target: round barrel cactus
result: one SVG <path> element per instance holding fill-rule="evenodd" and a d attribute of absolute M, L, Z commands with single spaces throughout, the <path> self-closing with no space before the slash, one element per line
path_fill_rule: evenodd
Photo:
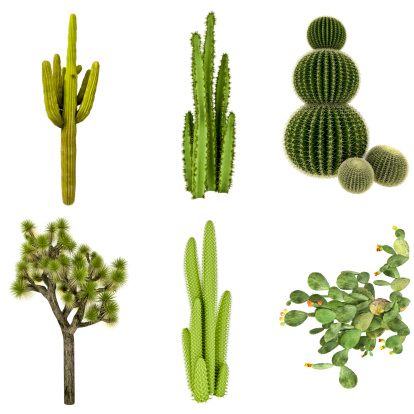
<path fill-rule="evenodd" d="M 338 179 L 341 186 L 347 191 L 354 194 L 360 194 L 366 192 L 372 185 L 374 181 L 374 172 L 372 166 L 365 160 L 361 158 L 349 158 L 343 162 L 339 168 L 338 173 Z"/>
<path fill-rule="evenodd" d="M 324 48 L 341 50 L 346 41 L 346 30 L 342 23 L 337 19 L 330 17 L 319 17 L 312 21 L 307 32 L 307 38 L 310 45 L 313 49 Z"/>
<path fill-rule="evenodd" d="M 379 145 L 372 148 L 366 155 L 366 159 L 373 169 L 375 174 L 375 182 L 381 185 L 389 187 L 397 186 L 404 181 L 408 174 L 408 162 L 404 155 L 397 149 L 384 145 Z"/>
<path fill-rule="evenodd" d="M 311 46 L 315 49 L 301 58 L 294 69 L 293 82 L 296 93 L 306 104 L 293 114 L 286 127 L 284 138 L 284 146 L 286 154 L 290 161 L 302 172 L 309 175 L 323 177 L 332 177 L 337 175 L 339 166 L 348 158 L 360 158 L 364 156 L 368 145 L 368 130 L 362 117 L 357 111 L 348 104 L 358 91 L 360 79 L 358 68 L 352 59 L 340 50 L 345 43 L 346 33 L 344 26 L 336 19 L 329 17 L 321 17 L 312 22 L 308 30 L 308 40 Z"/>

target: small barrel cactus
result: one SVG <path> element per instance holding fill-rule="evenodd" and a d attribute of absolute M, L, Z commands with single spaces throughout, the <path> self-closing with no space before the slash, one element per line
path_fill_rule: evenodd
<path fill-rule="evenodd" d="M 374 171 L 371 165 L 365 160 L 361 158 L 349 158 L 342 163 L 338 171 L 338 179 L 341 186 L 347 191 L 354 194 L 360 194 L 366 192 L 372 185 L 374 181 Z"/>
<path fill-rule="evenodd" d="M 336 286 L 331 286 L 326 278 L 320 273 L 315 272 L 310 274 L 308 278 L 308 286 L 313 291 L 327 291 L 327 294 L 309 294 L 300 290 L 293 291 L 286 305 L 307 303 L 314 311 L 309 313 L 297 310 L 288 311 L 286 308 L 280 315 L 280 324 L 295 327 L 300 325 L 312 316 L 322 326 L 311 329 L 309 333 L 313 335 L 321 333 L 319 354 L 326 354 L 339 347 L 343 348 L 333 355 L 331 363 L 304 364 L 305 366 L 320 370 L 336 366 L 340 368 L 339 381 L 344 388 L 353 388 L 357 385 L 358 379 L 355 373 L 347 366 L 349 350 L 354 349 L 362 352 L 362 357 L 373 354 L 377 341 L 382 344 L 381 349 L 388 348 L 391 355 L 403 353 L 403 344 L 410 332 L 408 326 L 402 321 L 401 314 L 409 305 L 410 300 L 402 295 L 401 291 L 408 286 L 411 279 L 400 277 L 398 268 L 409 260 L 409 247 L 405 239 L 405 231 L 394 227 L 396 239 L 393 246 L 383 245 L 377 245 L 376 251 L 384 251 L 390 255 L 387 261 L 374 275 L 384 274 L 393 281 L 381 280 L 375 280 L 372 285 L 369 281 L 371 276 L 366 272 L 342 271 L 336 281 Z M 379 286 L 389 286 L 392 290 L 389 299 L 377 298 L 374 285 Z M 385 331 L 390 331 L 391 335 L 386 340 L 381 338 Z"/>
<path fill-rule="evenodd" d="M 358 91 L 360 78 L 357 66 L 349 56 L 339 50 L 343 47 L 346 39 L 346 32 L 344 26 L 336 19 L 329 17 L 320 17 L 310 24 L 307 35 L 309 43 L 314 49 L 299 60 L 294 71 L 293 82 L 296 93 L 306 104 L 293 114 L 286 127 L 284 139 L 284 146 L 286 154 L 290 161 L 302 172 L 309 175 L 323 177 L 332 177 L 337 175 L 339 167 L 345 159 L 356 157 L 360 158 L 364 156 L 368 143 L 368 131 L 363 119 L 357 111 L 347 104 Z"/>
<path fill-rule="evenodd" d="M 392 187 L 400 185 L 404 181 L 408 174 L 408 162 L 404 155 L 397 149 L 384 145 L 379 145 L 372 148 L 366 155 L 366 159 L 371 165 L 375 174 L 375 182 L 386 187 Z"/>

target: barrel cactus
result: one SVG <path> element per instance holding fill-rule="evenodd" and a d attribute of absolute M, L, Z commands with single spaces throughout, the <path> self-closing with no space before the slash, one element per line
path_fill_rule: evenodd
<path fill-rule="evenodd" d="M 331 286 L 326 278 L 320 273 L 315 272 L 310 274 L 308 278 L 308 287 L 314 291 L 327 291 L 327 294 L 309 293 L 299 290 L 293 291 L 286 305 L 307 303 L 314 310 L 308 313 L 299 310 L 283 311 L 279 319 L 282 326 L 286 325 L 295 327 L 300 325 L 309 318 L 314 318 L 322 326 L 309 330 L 311 335 L 321 334 L 319 354 L 327 354 L 339 347 L 343 348 L 333 355 L 331 363 L 306 363 L 304 366 L 319 370 L 332 368 L 336 366 L 340 368 L 339 381 L 344 388 L 354 388 L 358 381 L 356 374 L 347 366 L 349 350 L 353 349 L 361 351 L 363 358 L 368 355 L 372 356 L 377 343 L 382 343 L 381 350 L 388 348 L 391 355 L 403 353 L 403 344 L 410 332 L 409 328 L 402 320 L 401 313 L 408 307 L 410 300 L 402 295 L 401 291 L 408 286 L 410 279 L 401 277 L 398 268 L 409 260 L 409 247 L 405 239 L 405 232 L 401 229 L 394 227 L 396 239 L 393 247 L 386 245 L 377 245 L 377 252 L 384 251 L 390 255 L 387 261 L 374 275 L 385 274 L 390 280 L 376 280 L 370 284 L 370 275 L 366 272 L 342 271 L 336 281 L 336 286 Z M 387 299 L 376 297 L 375 286 L 389 286 L 392 291 Z M 380 337 L 387 331 L 391 334 L 386 340 Z"/>
<path fill-rule="evenodd" d="M 338 179 L 341 186 L 347 191 L 354 194 L 360 194 L 366 192 L 372 185 L 374 181 L 374 171 L 370 164 L 365 160 L 361 158 L 349 158 L 342 163 L 338 171 Z"/>
<path fill-rule="evenodd" d="M 349 56 L 340 51 L 346 41 L 346 32 L 344 26 L 337 19 L 330 17 L 320 17 L 312 22 L 308 29 L 308 42 L 315 49 L 301 58 L 295 68 L 293 78 L 294 87 L 300 99 L 306 103 L 293 114 L 286 127 L 284 138 L 284 147 L 287 156 L 294 166 L 304 173 L 312 176 L 323 177 L 332 177 L 337 175 L 339 167 L 345 159 L 356 157 L 361 158 L 365 154 L 368 143 L 368 131 L 364 121 L 360 114 L 347 103 L 355 96 L 359 87 L 360 78 L 357 66 Z"/>
<path fill-rule="evenodd" d="M 366 156 L 366 160 L 371 164 L 375 174 L 375 182 L 386 187 L 392 187 L 400 185 L 404 181 L 408 174 L 408 162 L 404 155 L 397 149 L 384 145 L 379 145 L 370 149 Z"/>

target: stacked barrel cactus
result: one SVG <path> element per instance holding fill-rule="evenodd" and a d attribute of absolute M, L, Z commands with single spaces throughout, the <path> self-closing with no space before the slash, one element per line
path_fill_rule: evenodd
<path fill-rule="evenodd" d="M 409 247 L 405 239 L 405 232 L 401 229 L 394 227 L 396 239 L 393 246 L 385 245 L 377 245 L 377 251 L 383 251 L 389 254 L 387 261 L 374 275 L 385 274 L 390 280 L 376 280 L 370 284 L 370 275 L 366 272 L 342 271 L 336 282 L 337 286 L 331 286 L 323 275 L 319 273 L 311 273 L 308 278 L 308 287 L 314 291 L 327 291 L 327 294 L 309 294 L 300 290 L 293 291 L 286 305 L 306 303 L 315 310 L 309 313 L 297 310 L 288 311 L 285 308 L 280 317 L 281 325 L 297 327 L 310 317 L 315 318 L 322 326 L 312 329 L 309 333 L 313 335 L 321 333 L 319 354 L 326 354 L 339 347 L 343 348 L 333 355 L 331 363 L 318 363 L 314 364 L 306 363 L 304 366 L 319 370 L 332 368 L 336 366 L 340 368 L 339 381 L 344 388 L 355 388 L 358 380 L 356 374 L 347 366 L 349 349 L 355 349 L 363 352 L 362 357 L 373 354 L 377 341 L 383 344 L 380 349 L 390 348 L 390 355 L 403 353 L 403 344 L 410 331 L 407 325 L 402 321 L 401 314 L 411 301 L 400 293 L 408 286 L 410 279 L 401 277 L 398 268 L 409 260 Z M 374 285 L 379 286 L 390 286 L 392 291 L 388 300 L 384 298 L 377 298 Z M 391 334 L 387 340 L 380 338 L 387 330 Z"/>
<path fill-rule="evenodd" d="M 230 86 L 229 61 L 227 54 L 223 54 L 216 81 L 213 101 L 214 53 L 214 32 L 215 18 L 214 13 L 209 13 L 206 20 L 206 33 L 203 47 L 201 51 L 201 37 L 196 31 L 191 38 L 192 50 L 192 67 L 193 91 L 195 114 L 190 111 L 185 115 L 185 123 L 183 135 L 184 174 L 187 191 L 192 193 L 193 198 L 204 198 L 205 191 L 214 191 L 222 193 L 228 193 L 232 183 L 233 163 L 235 139 L 235 115 L 231 112 L 227 115 Z"/>
<path fill-rule="evenodd" d="M 294 71 L 293 80 L 294 87 L 298 95 L 306 104 L 293 114 L 286 127 L 284 139 L 284 146 L 286 154 L 295 167 L 305 174 L 318 177 L 332 177 L 337 175 L 339 167 L 343 161 L 349 158 L 356 157 L 360 158 L 365 154 L 368 143 L 368 130 L 361 115 L 347 103 L 356 95 L 359 86 L 360 78 L 358 69 L 352 58 L 339 50 L 344 46 L 346 39 L 346 31 L 341 22 L 331 17 L 321 17 L 316 19 L 310 24 L 307 34 L 308 42 L 314 50 L 302 57 L 297 64 Z"/>
<path fill-rule="evenodd" d="M 91 111 L 93 104 L 97 87 L 100 66 L 98 62 L 94 62 L 91 69 L 86 72 L 79 91 L 77 89 L 77 78 L 82 69 L 80 65 L 76 66 L 76 46 L 77 34 L 76 17 L 73 13 L 70 17 L 66 67 L 61 68 L 60 56 L 55 54 L 53 62 L 53 73 L 50 62 L 44 61 L 42 65 L 42 76 L 45 106 L 47 114 L 52 123 L 61 129 L 61 179 L 63 204 L 72 205 L 75 200 L 76 176 L 76 125 L 85 120 Z"/>
<path fill-rule="evenodd" d="M 217 263 L 215 230 L 212 222 L 208 221 L 205 226 L 204 236 L 202 266 L 202 274 L 200 279 L 196 242 L 194 238 L 189 238 L 185 252 L 185 274 L 191 311 L 190 329 L 186 328 L 182 330 L 182 338 L 188 385 L 196 402 L 206 402 L 211 394 L 221 398 L 226 394 L 228 375 L 228 367 L 226 359 L 231 301 L 231 295 L 229 291 L 223 292 L 217 313 Z"/>

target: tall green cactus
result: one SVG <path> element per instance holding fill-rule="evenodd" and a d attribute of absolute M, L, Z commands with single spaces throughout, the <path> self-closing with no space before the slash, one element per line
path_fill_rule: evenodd
<path fill-rule="evenodd" d="M 192 392 L 194 399 L 198 402 L 206 402 L 211 394 L 222 398 L 226 393 L 228 374 L 228 366 L 226 360 L 231 301 L 231 295 L 228 290 L 223 293 L 218 311 L 217 310 L 217 263 L 215 229 L 212 222 L 208 221 L 205 226 L 203 247 L 202 274 L 200 279 L 196 244 L 194 238 L 189 239 L 186 246 L 184 266 L 189 300 L 191 308 L 190 330 L 186 327 L 182 333 L 183 349 L 189 387 Z"/>
<path fill-rule="evenodd" d="M 76 178 L 76 125 L 86 119 L 92 108 L 97 87 L 99 72 L 99 62 L 94 62 L 91 69 L 86 72 L 78 93 L 77 75 L 82 71 L 82 66 L 76 66 L 76 42 L 77 38 L 76 31 L 76 17 L 73 13 L 70 17 L 66 67 L 61 68 L 60 56 L 55 54 L 53 64 L 53 73 L 49 61 L 44 61 L 42 65 L 42 75 L 45 105 L 47 114 L 52 123 L 61 129 L 61 174 L 62 196 L 64 204 L 69 205 L 73 204 L 75 200 Z"/>
<path fill-rule="evenodd" d="M 231 112 L 227 117 L 227 112 L 230 89 L 230 78 L 227 54 L 223 54 L 216 82 L 215 92 L 213 90 L 214 68 L 214 59 L 215 55 L 214 46 L 214 32 L 215 18 L 214 13 L 209 13 L 206 20 L 206 32 L 203 49 L 201 47 L 201 38 L 198 33 L 194 33 L 191 38 L 192 50 L 192 66 L 193 94 L 195 111 L 194 115 L 189 111 L 185 116 L 185 124 L 183 134 L 184 173 L 187 191 L 191 192 L 194 198 L 204 198 L 205 191 L 213 191 L 228 193 L 232 182 L 233 162 L 235 138 L 235 115 Z"/>
<path fill-rule="evenodd" d="M 344 388 L 354 388 L 358 381 L 356 374 L 349 368 L 344 365 L 348 363 L 348 354 L 351 349 L 362 351 L 362 357 L 373 354 L 377 338 L 382 345 L 381 350 L 388 348 L 391 355 L 403 353 L 403 344 L 410 332 L 409 328 L 402 320 L 401 313 L 410 305 L 410 300 L 401 293 L 410 283 L 410 279 L 401 277 L 398 268 L 409 260 L 409 246 L 405 239 L 405 231 L 394 226 L 396 239 L 392 247 L 388 245 L 377 245 L 377 252 L 384 251 L 390 255 L 385 263 L 378 271 L 374 273 L 375 277 L 382 274 L 390 278 L 391 282 L 387 280 L 376 280 L 371 284 L 369 272 L 342 271 L 336 281 L 336 286 L 331 286 L 326 278 L 320 273 L 315 272 L 310 274 L 308 278 L 308 286 L 313 291 L 327 291 L 327 294 L 309 294 L 300 290 L 292 291 L 286 305 L 307 303 L 314 310 L 308 313 L 297 309 L 288 312 L 286 308 L 280 315 L 280 324 L 295 327 L 300 325 L 310 318 L 314 318 L 322 326 L 309 330 L 310 335 L 323 333 L 320 342 L 321 348 L 317 351 L 321 354 L 327 354 L 339 346 L 343 348 L 332 356 L 332 363 L 305 364 L 304 366 L 318 370 L 332 368 L 336 366 L 340 368 L 339 381 Z M 392 291 L 388 300 L 383 298 L 376 298 L 374 285 L 379 286 L 389 286 Z M 379 338 L 387 331 L 392 333 L 387 340 Z"/>

